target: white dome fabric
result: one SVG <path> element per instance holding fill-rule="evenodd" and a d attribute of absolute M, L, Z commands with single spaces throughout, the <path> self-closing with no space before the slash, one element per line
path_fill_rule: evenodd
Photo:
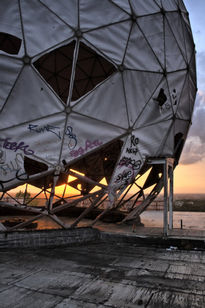
<path fill-rule="evenodd" d="M 56 1 L 40 0 L 1 0 L 0 5 L 0 182 L 0 190 L 4 191 L 32 180 L 33 177 L 42 177 L 46 174 L 52 174 L 56 169 L 65 172 L 75 163 L 85 158 L 91 153 L 99 153 L 104 148 L 119 140 L 123 143 L 116 160 L 112 164 L 112 174 L 109 174 L 108 188 L 111 200 L 116 193 L 123 190 L 135 179 L 149 157 L 173 157 L 178 161 L 176 150 L 179 137 L 185 141 L 190 123 L 196 94 L 195 49 L 187 12 L 182 0 L 145 0 L 126 1 L 122 0 L 60 0 Z M 40 166 L 34 171 L 32 166 L 25 168 L 25 162 L 30 159 Z M 101 178 L 107 174 L 105 168 Z"/>

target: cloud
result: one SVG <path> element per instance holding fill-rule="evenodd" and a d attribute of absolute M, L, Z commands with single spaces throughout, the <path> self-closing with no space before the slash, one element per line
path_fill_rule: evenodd
<path fill-rule="evenodd" d="M 201 52 L 198 52 L 196 55 L 197 72 L 198 85 L 199 89 L 205 92 L 205 68 L 204 70 L 205 66 L 205 51 Z"/>
<path fill-rule="evenodd" d="M 201 139 L 199 137 L 195 136 L 195 137 L 192 136 L 187 139 L 185 147 L 183 151 L 182 156 L 180 162 L 182 164 L 192 164 L 200 161 L 204 158 L 205 150 L 205 143 L 202 143 Z"/>
<path fill-rule="evenodd" d="M 192 125 L 187 139 L 185 145 L 180 162 L 182 164 L 191 164 L 200 161 L 205 158 L 205 93 L 201 90 L 199 90 L 197 94 L 196 103 L 193 118 Z"/>

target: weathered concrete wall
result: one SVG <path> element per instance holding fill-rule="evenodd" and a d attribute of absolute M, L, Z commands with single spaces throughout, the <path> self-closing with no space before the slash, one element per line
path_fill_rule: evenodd
<path fill-rule="evenodd" d="M 98 240 L 100 237 L 100 233 L 97 229 L 87 228 L 76 228 L 78 229 L 58 230 L 48 230 L 26 231 L 19 231 L 7 233 L 3 232 L 0 232 L 0 248 L 26 248 L 51 247 L 64 246 L 76 244 L 89 242 Z"/>

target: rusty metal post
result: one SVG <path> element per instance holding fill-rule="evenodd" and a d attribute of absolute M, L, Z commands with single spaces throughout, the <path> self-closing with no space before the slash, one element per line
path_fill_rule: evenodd
<path fill-rule="evenodd" d="M 173 166 L 169 166 L 169 184 L 170 182 L 169 189 L 169 230 L 172 230 L 173 228 Z"/>
<path fill-rule="evenodd" d="M 167 159 L 165 159 L 164 162 L 163 168 L 163 172 L 164 190 L 164 207 L 163 224 L 163 232 L 165 237 L 167 237 L 168 233 L 168 168 Z"/>

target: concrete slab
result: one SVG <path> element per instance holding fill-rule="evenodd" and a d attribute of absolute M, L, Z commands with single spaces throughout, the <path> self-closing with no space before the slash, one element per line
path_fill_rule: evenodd
<path fill-rule="evenodd" d="M 200 308 L 205 307 L 205 251 L 168 250 L 164 248 L 158 248 L 139 243 L 128 243 L 124 240 L 120 242 L 101 242 L 57 248 L 21 249 L 11 250 L 5 249 L 0 251 L 0 308 L 50 307 L 55 308 L 109 308 L 115 307 L 123 308 L 146 307 L 151 308 L 172 307 L 177 308 L 196 307 Z"/>

